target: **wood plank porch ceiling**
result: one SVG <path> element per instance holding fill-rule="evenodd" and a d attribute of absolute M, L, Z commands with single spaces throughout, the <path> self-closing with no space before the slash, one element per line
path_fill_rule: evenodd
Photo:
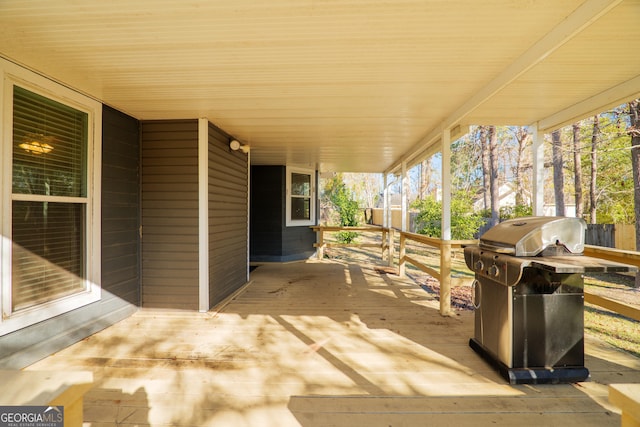
<path fill-rule="evenodd" d="M 638 0 L 611 1 L 597 0 L 403 0 L 399 1 L 315 0 L 244 0 L 230 1 L 114 0 L 107 2 L 78 2 L 70 0 L 3 0 L 0 4 L 0 55 L 65 83 L 139 119 L 206 118 L 251 147 L 253 164 L 291 164 L 315 166 L 324 171 L 381 172 L 395 165 L 401 159 L 436 142 L 442 130 L 459 124 L 529 124 L 540 122 L 542 128 L 552 128 L 640 94 L 640 4 Z"/>

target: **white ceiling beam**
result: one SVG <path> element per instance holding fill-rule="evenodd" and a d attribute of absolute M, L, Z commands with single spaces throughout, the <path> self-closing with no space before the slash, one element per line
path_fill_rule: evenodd
<path fill-rule="evenodd" d="M 539 121 L 538 124 L 540 132 L 549 133 L 554 130 L 588 117 L 595 115 L 607 109 L 630 101 L 640 96 L 640 75 L 634 78 L 582 101 Z"/>
<path fill-rule="evenodd" d="M 563 21 L 533 45 L 491 81 L 477 92 L 444 120 L 440 125 L 433 129 L 402 156 L 390 170 L 394 169 L 403 162 L 414 157 L 416 153 L 426 150 L 439 141 L 444 130 L 453 128 L 462 122 L 472 112 L 534 66 L 541 62 L 551 54 L 623 1 L 624 0 L 587 0 Z"/>

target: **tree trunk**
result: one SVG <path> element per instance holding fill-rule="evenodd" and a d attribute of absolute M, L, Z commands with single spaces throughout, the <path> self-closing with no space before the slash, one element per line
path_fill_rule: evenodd
<path fill-rule="evenodd" d="M 487 136 L 489 148 L 490 178 L 491 221 L 492 226 L 499 223 L 499 194 L 498 171 L 498 162 L 497 133 L 495 125 L 488 128 Z"/>
<path fill-rule="evenodd" d="M 574 177 L 575 195 L 576 217 L 582 218 L 584 214 L 584 205 L 583 196 L 582 175 L 581 154 L 580 143 L 580 127 L 578 123 L 574 123 L 573 126 L 573 144 L 574 166 Z"/>
<path fill-rule="evenodd" d="M 634 184 L 634 204 L 636 231 L 635 233 L 636 241 L 636 250 L 640 250 L 640 99 L 637 99 L 629 103 L 630 121 L 630 127 L 628 131 L 631 137 L 632 151 L 631 149 Z M 640 289 L 640 272 L 636 274 L 635 286 Z"/>
<path fill-rule="evenodd" d="M 597 144 L 599 136 L 599 119 L 596 114 L 593 119 L 593 125 L 591 147 L 591 161 L 590 194 L 590 224 L 596 224 L 597 220 L 597 192 L 596 188 L 597 178 Z"/>
<path fill-rule="evenodd" d="M 519 207 L 525 203 L 524 196 L 524 185 L 523 181 L 524 169 L 524 162 L 526 143 L 528 135 L 528 129 L 525 127 L 519 127 L 516 132 L 516 137 L 518 145 L 515 173 L 516 189 L 515 202 Z"/>
<path fill-rule="evenodd" d="M 481 159 L 483 183 L 483 197 L 484 209 L 486 210 L 490 209 L 490 173 L 489 150 L 487 138 L 487 127 L 483 126 L 478 126 L 479 136 Z"/>
<path fill-rule="evenodd" d="M 426 159 L 421 162 L 421 175 L 420 192 L 419 196 L 421 200 L 424 200 L 428 194 L 430 184 L 431 170 L 431 164 L 430 159 Z"/>
<path fill-rule="evenodd" d="M 565 216 L 564 189 L 564 180 L 562 146 L 560 135 L 560 131 L 557 130 L 552 133 L 552 147 L 553 177 L 555 198 L 556 216 Z"/>

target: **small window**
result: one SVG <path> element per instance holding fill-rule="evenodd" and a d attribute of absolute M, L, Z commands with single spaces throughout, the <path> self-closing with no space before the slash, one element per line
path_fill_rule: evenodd
<path fill-rule="evenodd" d="M 287 168 L 287 182 L 286 186 L 287 192 L 287 226 L 302 226 L 315 224 L 315 171 L 289 168 Z"/>

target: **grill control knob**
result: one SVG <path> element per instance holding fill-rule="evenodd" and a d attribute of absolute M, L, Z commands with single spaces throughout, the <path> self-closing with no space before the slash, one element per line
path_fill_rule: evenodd
<path fill-rule="evenodd" d="M 489 275 L 493 276 L 494 277 L 498 277 L 500 272 L 498 266 L 494 264 L 489 268 Z"/>
<path fill-rule="evenodd" d="M 484 268 L 484 264 L 482 260 L 478 260 L 475 264 L 475 267 L 476 271 L 482 271 Z"/>

